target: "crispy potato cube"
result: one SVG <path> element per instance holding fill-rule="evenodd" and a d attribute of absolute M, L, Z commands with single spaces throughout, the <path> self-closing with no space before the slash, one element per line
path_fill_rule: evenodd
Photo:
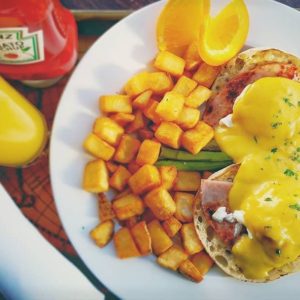
<path fill-rule="evenodd" d="M 85 140 L 83 145 L 84 149 L 94 156 L 98 158 L 102 159 L 106 161 L 110 160 L 113 156 L 115 152 L 115 148 L 110 145 L 101 139 L 96 135 L 92 133 L 91 132 Z"/>
<path fill-rule="evenodd" d="M 91 238 L 93 239 L 98 246 L 102 248 L 108 244 L 111 239 L 113 235 L 114 229 L 114 223 L 111 219 L 100 224 L 93 229 L 90 233 Z"/>
<path fill-rule="evenodd" d="M 180 145 L 181 136 L 183 132 L 181 128 L 177 125 L 175 123 L 169 122 L 162 122 L 155 132 L 155 136 L 161 143 L 171 147 L 175 149 L 179 149 Z"/>
<path fill-rule="evenodd" d="M 171 238 L 175 236 L 182 226 L 182 225 L 175 217 L 171 216 L 171 217 L 163 222 L 163 227 L 166 232 L 167 233 L 170 238 L 171 236 Z"/>
<path fill-rule="evenodd" d="M 151 99 L 146 107 L 143 112 L 145 116 L 153 122 L 157 124 L 159 124 L 161 121 L 161 119 L 156 112 L 156 109 L 159 103 L 158 101 Z"/>
<path fill-rule="evenodd" d="M 113 220 L 115 217 L 115 215 L 112 208 L 112 203 L 108 199 L 104 193 L 100 193 L 98 198 L 99 216 L 100 221 L 103 222 L 110 220 Z"/>
<path fill-rule="evenodd" d="M 148 230 L 150 234 L 151 238 L 152 248 L 155 255 L 159 255 L 164 252 L 172 246 L 173 244 L 172 240 L 170 238 L 166 233 L 161 225 L 158 220 L 155 219 L 148 224 Z"/>
<path fill-rule="evenodd" d="M 128 181 L 131 176 L 131 174 L 125 167 L 120 165 L 112 176 L 109 181 L 110 186 L 115 189 L 119 191 L 125 190 L 124 189 L 126 185 L 127 185 Z"/>
<path fill-rule="evenodd" d="M 176 206 L 171 196 L 167 190 L 160 187 L 151 191 L 146 195 L 144 199 L 145 203 L 152 211 L 156 217 L 160 220 L 165 220 L 169 218 L 174 214 L 176 210 Z"/>
<path fill-rule="evenodd" d="M 143 202 L 140 197 L 137 196 L 132 194 L 128 194 L 113 201 L 112 206 L 112 207 L 117 218 L 122 221 L 134 216 L 139 215 L 141 215 L 144 211 L 144 206 Z"/>
<path fill-rule="evenodd" d="M 124 132 L 124 129 L 113 120 L 107 117 L 100 117 L 102 118 L 97 118 L 94 124 L 93 131 L 93 133 L 106 142 L 114 146 L 116 146 L 118 143 L 121 137 Z"/>
<path fill-rule="evenodd" d="M 158 53 L 154 62 L 154 67 L 163 71 L 165 71 L 175 76 L 179 76 L 183 73 L 185 65 L 185 60 L 180 57 L 170 52 L 166 51 L 163 51 Z"/>
<path fill-rule="evenodd" d="M 115 200 L 128 195 L 132 193 L 130 188 L 126 188 L 126 189 L 122 191 L 123 192 L 117 194 L 114 198 L 114 200 Z"/>
<path fill-rule="evenodd" d="M 129 113 L 129 115 L 132 111 L 132 108 L 131 101 L 130 97 L 126 95 L 106 95 L 99 98 L 100 110 L 104 113 Z"/>
<path fill-rule="evenodd" d="M 186 76 L 181 76 L 174 87 L 172 91 L 180 94 L 184 96 L 185 97 L 187 97 L 196 87 L 198 85 L 196 81 L 193 80 Z"/>
<path fill-rule="evenodd" d="M 153 93 L 151 90 L 147 90 L 134 99 L 132 103 L 133 107 L 134 108 L 142 110 L 146 107 L 150 100 Z"/>
<path fill-rule="evenodd" d="M 148 223 L 154 220 L 155 218 L 156 220 L 156 218 L 152 211 L 150 210 L 152 209 L 146 208 L 144 213 L 141 217 L 141 219 L 145 221 L 147 223 Z"/>
<path fill-rule="evenodd" d="M 167 92 L 161 101 L 157 106 L 155 111 L 158 116 L 163 120 L 166 121 L 173 121 L 177 120 L 183 108 L 185 100 L 184 98 L 185 97 L 180 94 L 173 92 Z"/>
<path fill-rule="evenodd" d="M 129 229 L 125 227 L 124 227 L 115 233 L 114 238 L 114 243 L 117 256 L 122 259 L 140 256 L 140 254 L 135 244 L 132 236 Z"/>
<path fill-rule="evenodd" d="M 85 167 L 83 179 L 83 189 L 89 192 L 96 193 L 100 193 L 105 192 L 109 190 L 109 181 L 108 172 L 104 161 L 100 159 L 92 161 L 90 161 Z"/>
<path fill-rule="evenodd" d="M 187 130 L 185 129 L 190 129 L 196 126 L 196 125 L 199 121 L 200 117 L 200 111 L 197 109 L 184 106 L 176 122 L 182 129 Z"/>
<path fill-rule="evenodd" d="M 180 264 L 179 268 L 179 272 L 189 279 L 196 282 L 201 282 L 203 279 L 202 275 L 200 272 L 192 262 L 188 259 L 186 260 Z"/>
<path fill-rule="evenodd" d="M 109 172 L 112 173 L 114 173 L 117 169 L 118 167 L 119 166 L 111 161 L 107 161 L 106 164 L 106 166 Z"/>
<path fill-rule="evenodd" d="M 149 165 L 145 165 L 139 169 L 136 173 L 131 176 L 128 183 L 134 194 L 141 194 L 147 192 L 152 189 L 160 185 L 161 184 L 161 180 L 160 175 L 158 170 L 155 166 Z"/>
<path fill-rule="evenodd" d="M 197 108 L 202 104 L 208 100 L 211 96 L 212 95 L 212 91 L 206 87 L 204 86 L 199 85 L 195 90 L 191 92 L 185 100 L 185 105 L 193 108 Z"/>
<path fill-rule="evenodd" d="M 193 76 L 193 80 L 197 81 L 199 84 L 204 86 L 208 88 L 210 88 L 218 75 L 220 71 L 220 67 L 217 67 L 211 66 L 205 63 L 202 63 L 198 69 L 194 74 Z"/>
<path fill-rule="evenodd" d="M 192 71 L 196 69 L 202 61 L 202 60 L 199 55 L 197 43 L 197 41 L 193 42 L 192 42 L 187 49 L 184 55 L 184 58 L 186 62 L 185 69 L 189 71 Z"/>
<path fill-rule="evenodd" d="M 174 183 L 177 176 L 177 171 L 176 167 L 172 166 L 162 166 L 158 168 L 160 169 L 159 170 L 161 178 L 161 186 L 166 189 L 169 190 L 172 188 Z"/>
<path fill-rule="evenodd" d="M 129 135 L 125 134 L 126 135 L 123 135 L 120 142 L 115 154 L 114 159 L 116 161 L 122 163 L 128 163 L 133 160 L 140 146 L 140 141 L 137 139 Z"/>
<path fill-rule="evenodd" d="M 193 221 L 193 212 L 194 198 L 195 196 L 193 194 L 180 192 L 176 192 L 174 196 L 174 200 L 176 204 L 176 208 L 175 217 L 180 221 L 184 223 L 191 222 Z"/>
<path fill-rule="evenodd" d="M 154 135 L 154 133 L 152 131 L 145 128 L 138 130 L 138 135 L 140 138 L 140 139 L 144 140 L 149 139 L 153 139 Z"/>
<path fill-rule="evenodd" d="M 110 118 L 120 125 L 120 126 L 124 127 L 125 126 L 133 121 L 134 121 L 135 117 L 133 114 L 121 113 L 118 113 L 110 115 Z"/>
<path fill-rule="evenodd" d="M 159 264 L 164 267 L 176 271 L 179 267 L 181 263 L 185 261 L 188 257 L 188 256 L 182 248 L 176 245 L 173 245 L 173 246 L 159 256 L 157 259 L 158 264 Z"/>
<path fill-rule="evenodd" d="M 214 262 L 210 256 L 204 251 L 201 251 L 201 252 L 194 254 L 191 258 L 192 263 L 193 263 L 202 275 L 203 276 L 209 271 L 214 264 Z"/>
<path fill-rule="evenodd" d="M 141 111 L 137 111 L 135 115 L 135 120 L 129 124 L 129 125 L 126 130 L 128 133 L 132 133 L 135 132 L 140 129 L 145 127 L 146 125 L 146 123 L 142 112 Z"/>
<path fill-rule="evenodd" d="M 135 161 L 131 161 L 128 165 L 127 167 L 130 173 L 133 174 L 137 172 L 141 166 L 136 163 Z"/>
<path fill-rule="evenodd" d="M 150 140 L 144 140 L 141 145 L 139 151 L 137 155 L 136 162 L 137 164 L 142 165 L 148 164 L 153 165 L 158 159 L 160 152 L 161 144 L 158 142 L 157 142 Z"/>
<path fill-rule="evenodd" d="M 173 187 L 174 191 L 178 191 L 195 192 L 200 188 L 201 177 L 200 173 L 196 172 L 180 171 L 179 172 L 178 170 L 176 179 Z"/>
<path fill-rule="evenodd" d="M 203 246 L 197 234 L 193 223 L 186 223 L 188 224 L 183 224 L 181 228 L 181 235 L 183 243 L 184 248 L 186 252 L 190 255 L 194 254 L 203 250 Z"/>
<path fill-rule="evenodd" d="M 143 221 L 138 223 L 131 228 L 131 233 L 136 244 L 142 256 L 143 255 L 147 255 L 151 253 L 152 252 L 151 239 L 150 232 L 149 234 L 148 228 L 145 221 Z"/>
<path fill-rule="evenodd" d="M 163 94 L 168 91 L 172 89 L 173 85 L 172 79 L 164 72 L 142 72 L 133 76 L 127 83 L 124 88 L 126 93 L 131 96 L 136 96 L 148 90 L 152 90 L 153 94 Z"/>
<path fill-rule="evenodd" d="M 204 171 L 202 177 L 202 179 L 207 179 L 214 173 L 209 171 L 208 171 Z"/>
<path fill-rule="evenodd" d="M 181 141 L 183 147 L 187 150 L 193 154 L 196 154 L 200 152 L 202 148 L 206 146 L 212 139 L 214 136 L 214 130 L 211 126 L 201 121 L 195 126 L 195 128 L 188 130 L 187 131 L 183 133 Z"/>
<path fill-rule="evenodd" d="M 138 222 L 138 216 L 135 216 L 131 217 L 125 220 L 125 226 L 130 229 L 135 226 Z"/>

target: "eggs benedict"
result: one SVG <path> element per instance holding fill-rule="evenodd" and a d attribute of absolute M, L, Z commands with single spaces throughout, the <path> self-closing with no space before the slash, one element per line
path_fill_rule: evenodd
<path fill-rule="evenodd" d="M 238 66 L 240 70 L 244 68 L 246 72 L 240 72 L 231 78 L 228 74 L 219 80 L 227 84 L 220 86 L 206 109 L 206 121 L 215 127 L 215 139 L 222 151 L 231 156 L 236 164 L 216 173 L 206 180 L 202 180 L 201 188 L 196 197 L 195 214 L 195 224 L 200 238 L 209 254 L 225 272 L 238 279 L 259 282 L 271 280 L 300 269 L 300 161 L 300 85 L 298 77 L 298 63 L 296 58 L 275 50 L 277 57 L 281 56 L 280 61 L 257 64 Z M 267 50 L 269 58 L 273 50 Z M 251 50 L 259 56 L 263 54 Z M 227 71 L 231 68 L 227 65 Z"/>

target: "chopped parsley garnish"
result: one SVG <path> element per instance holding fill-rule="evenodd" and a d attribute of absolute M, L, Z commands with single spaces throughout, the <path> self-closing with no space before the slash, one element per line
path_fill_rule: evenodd
<path fill-rule="evenodd" d="M 300 107 L 300 101 L 298 101 L 298 107 Z"/>
<path fill-rule="evenodd" d="M 284 175 L 291 177 L 296 175 L 297 174 L 293 171 L 289 169 L 286 169 L 284 173 Z"/>
<path fill-rule="evenodd" d="M 285 97 L 284 99 L 283 97 L 283 101 L 290 107 L 294 106 L 294 105 L 290 100 L 290 99 Z"/>
<path fill-rule="evenodd" d="M 276 148 L 272 148 L 271 151 L 271 152 L 275 154 L 278 150 L 278 148 L 274 147 Z"/>
<path fill-rule="evenodd" d="M 289 208 L 299 211 L 300 211 L 300 206 L 297 202 L 296 204 L 290 205 L 289 204 Z"/>
<path fill-rule="evenodd" d="M 272 201 L 272 198 L 268 197 L 263 200 L 267 202 L 268 202 Z"/>
<path fill-rule="evenodd" d="M 282 124 L 282 122 L 274 122 L 276 123 L 271 123 L 271 127 L 274 129 L 277 129 L 279 125 L 280 127 Z"/>
<path fill-rule="evenodd" d="M 299 152 L 300 152 L 300 147 L 298 147 L 296 151 Z"/>
<path fill-rule="evenodd" d="M 280 256 L 281 254 L 281 250 L 280 249 L 276 249 L 275 252 L 277 256 Z"/>

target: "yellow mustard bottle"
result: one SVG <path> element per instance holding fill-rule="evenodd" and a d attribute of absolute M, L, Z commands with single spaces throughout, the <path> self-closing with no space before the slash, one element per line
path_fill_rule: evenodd
<path fill-rule="evenodd" d="M 45 120 L 42 114 L 28 101 L 7 82 L 0 76 L 0 165 L 5 166 L 22 166 L 31 162 L 42 152 L 47 140 L 48 131 Z"/>

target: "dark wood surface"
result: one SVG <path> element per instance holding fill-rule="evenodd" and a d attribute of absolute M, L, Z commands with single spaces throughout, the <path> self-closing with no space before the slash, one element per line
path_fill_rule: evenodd
<path fill-rule="evenodd" d="M 134 10 L 142 7 L 148 4 L 158 1 L 159 0 L 61 0 L 63 4 L 67 7 L 71 9 L 78 10 Z M 277 0 L 277 1 L 288 5 L 296 8 L 300 8 L 300 0 Z"/>

